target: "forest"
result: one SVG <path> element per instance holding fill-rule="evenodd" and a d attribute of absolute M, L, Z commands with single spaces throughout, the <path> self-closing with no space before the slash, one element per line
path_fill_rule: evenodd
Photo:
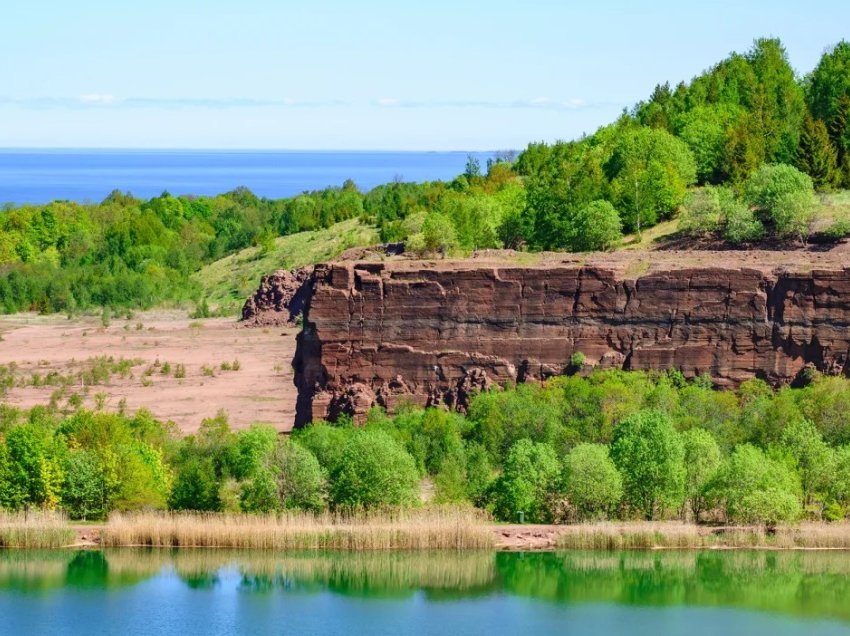
<path fill-rule="evenodd" d="M 74 408 L 0 409 L 0 509 L 59 508 L 74 518 L 99 519 L 114 511 L 166 509 L 227 512 L 340 511 L 420 506 L 423 491 L 430 502 L 476 505 L 503 521 L 516 521 L 519 512 L 530 522 L 564 522 L 607 519 L 683 519 L 696 522 L 753 523 L 768 526 L 805 519 L 834 521 L 846 518 L 850 505 L 850 379 L 810 374 L 805 387 L 774 390 L 761 380 L 750 380 L 735 391 L 714 391 L 708 377 L 687 381 L 677 372 L 594 371 L 588 376 L 572 375 L 475 395 L 466 415 L 438 409 L 403 408 L 392 417 L 375 408 L 362 427 L 343 417 L 334 423 L 318 421 L 285 437 L 264 424 L 233 432 L 225 414 L 204 421 L 197 433 L 181 438 L 173 425 L 160 423 L 144 410 L 132 415 Z"/>
<path fill-rule="evenodd" d="M 244 248 L 270 249 L 276 237 L 323 228 L 354 217 L 378 228 L 382 241 L 405 241 L 408 252 L 460 254 L 483 248 L 584 251 L 616 248 L 627 234 L 639 234 L 660 222 L 677 219 L 679 233 L 695 240 L 710 238 L 745 247 L 767 240 L 794 242 L 839 240 L 850 233 L 850 211 L 824 213 L 819 201 L 832 190 L 850 187 L 850 43 L 842 42 L 826 51 L 815 68 L 803 77 L 796 76 L 780 41 L 760 38 L 746 54 L 735 53 L 687 83 L 658 85 L 647 99 L 622 114 L 618 120 L 576 141 L 530 144 L 522 153 L 497 152 L 485 167 L 471 157 L 463 174 L 449 182 L 410 183 L 392 182 L 362 193 L 353 182 L 280 200 L 263 199 L 243 188 L 216 196 L 174 196 L 168 193 L 143 201 L 117 191 L 98 204 L 59 201 L 37 206 L 5 206 L 0 213 L 0 311 L 76 312 L 96 308 L 146 308 L 163 304 L 203 303 L 204 289 L 190 277 L 205 265 Z"/>

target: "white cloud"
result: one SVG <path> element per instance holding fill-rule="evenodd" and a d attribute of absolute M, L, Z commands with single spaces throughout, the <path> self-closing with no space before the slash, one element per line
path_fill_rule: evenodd
<path fill-rule="evenodd" d="M 115 96 L 110 94 L 83 94 L 79 96 L 79 101 L 85 104 L 110 104 L 116 101 Z"/>
<path fill-rule="evenodd" d="M 399 99 L 386 97 L 383 97 L 376 100 L 377 105 L 383 107 L 393 107 L 400 106 L 401 102 Z"/>

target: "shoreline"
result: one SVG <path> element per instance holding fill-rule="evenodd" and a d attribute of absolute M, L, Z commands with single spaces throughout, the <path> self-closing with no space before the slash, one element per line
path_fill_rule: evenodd
<path fill-rule="evenodd" d="M 9 545 L 2 539 L 5 528 L 0 524 L 0 549 L 83 549 L 128 548 L 283 550 L 308 549 L 350 551 L 380 551 L 433 550 L 515 552 L 551 552 L 573 550 L 605 552 L 624 550 L 659 551 L 731 550 L 798 551 L 850 551 L 850 522 L 826 523 L 804 522 L 794 526 L 781 526 L 771 533 L 759 527 L 713 526 L 671 522 L 612 522 L 567 525 L 527 524 L 499 524 L 467 518 L 448 522 L 428 516 L 393 521 L 361 519 L 345 523 L 327 516 L 308 526 L 301 517 L 294 522 L 273 518 L 183 514 L 179 515 L 148 515 L 117 517 L 117 521 L 98 523 L 53 523 L 43 542 L 36 537 L 27 545 Z M 188 526 L 200 520 L 205 523 L 202 536 L 194 526 L 190 533 Z M 34 524 L 27 531 L 36 535 L 40 529 Z"/>

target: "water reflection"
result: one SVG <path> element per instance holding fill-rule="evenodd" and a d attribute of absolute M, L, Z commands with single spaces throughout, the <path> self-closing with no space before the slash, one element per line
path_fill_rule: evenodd
<path fill-rule="evenodd" d="M 737 608 L 800 616 L 850 620 L 850 552 L 767 552 L 747 551 L 659 552 L 578 552 L 521 554 L 484 552 L 280 553 L 215 551 L 113 550 L 109 551 L 43 552 L 0 551 L 0 591 L 42 596 L 65 590 L 93 591 L 127 589 L 144 582 L 172 580 L 188 589 L 202 591 L 231 585 L 239 595 L 328 594 L 356 598 L 410 598 L 418 593 L 435 602 L 506 595 L 568 605 L 597 603 L 649 607 L 680 606 Z"/>

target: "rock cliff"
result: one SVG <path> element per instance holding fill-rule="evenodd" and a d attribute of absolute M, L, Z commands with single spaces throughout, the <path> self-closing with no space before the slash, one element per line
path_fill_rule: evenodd
<path fill-rule="evenodd" d="M 304 308 L 311 291 L 312 267 L 304 267 L 289 271 L 278 270 L 269 275 L 263 276 L 257 291 L 243 304 L 242 319 L 246 326 L 281 326 L 294 324 Z"/>
<path fill-rule="evenodd" d="M 757 375 L 775 384 L 790 382 L 807 365 L 828 373 L 847 373 L 850 366 L 850 269 L 837 266 L 821 269 L 742 264 L 720 254 L 704 256 L 694 265 L 655 263 L 655 256 L 645 264 L 571 262 L 529 265 L 468 261 L 338 263 L 316 266 L 304 329 L 299 338 L 294 364 L 299 395 L 297 424 L 349 412 L 359 418 L 375 403 L 392 410 L 402 402 L 463 408 L 471 391 L 505 383 L 537 380 L 565 372 L 573 352 L 584 353 L 586 366 L 631 369 L 680 369 L 687 377 L 709 373 L 718 385 L 733 385 Z"/>

